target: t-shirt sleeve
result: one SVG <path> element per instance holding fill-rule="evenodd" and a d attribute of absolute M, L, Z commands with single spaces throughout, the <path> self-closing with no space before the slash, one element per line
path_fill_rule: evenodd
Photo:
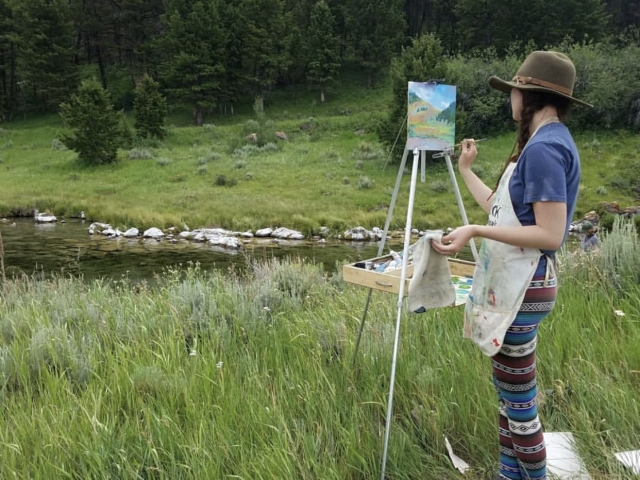
<path fill-rule="evenodd" d="M 540 142 L 532 145 L 527 149 L 523 164 L 522 174 L 524 189 L 523 203 L 532 204 L 536 202 L 562 202 L 567 203 L 567 178 L 565 166 L 566 161 L 559 146 L 547 143 Z"/>

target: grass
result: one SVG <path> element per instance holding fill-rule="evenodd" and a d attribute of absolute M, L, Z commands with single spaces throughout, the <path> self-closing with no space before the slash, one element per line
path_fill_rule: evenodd
<path fill-rule="evenodd" d="M 0 405 L 4 417 L 0 432 L 0 478 L 42 478 L 197 479 L 205 478 L 298 479 L 379 479 L 397 302 L 386 294 L 374 293 L 355 366 L 351 363 L 367 290 L 343 283 L 339 274 L 329 275 L 319 266 L 293 260 L 257 263 L 246 273 L 170 269 L 152 285 L 127 280 L 86 282 L 69 277 L 4 279 L 0 287 Z M 119 226 L 220 226 L 237 229 L 285 226 L 310 232 L 324 225 L 336 230 L 357 226 L 383 226 L 397 172 L 371 133 L 389 95 L 384 84 L 377 90 L 343 89 L 323 105 L 306 92 L 286 91 L 268 100 L 264 131 L 286 131 L 289 142 L 270 140 L 258 147 L 244 142 L 253 114 L 240 108 L 239 115 L 209 117 L 204 128 L 191 127 L 182 111 L 171 114 L 167 140 L 144 143 L 121 153 L 119 165 L 84 169 L 56 142 L 64 128 L 55 117 L 20 121 L 0 129 L 1 215 L 28 213 L 34 208 L 75 216 L 83 209 L 89 217 Z M 614 223 L 612 232 L 603 234 L 601 254 L 588 256 L 565 253 L 558 302 L 552 315 L 541 326 L 538 357 L 541 415 L 547 431 L 572 431 L 593 480 L 633 479 L 612 454 L 638 448 L 640 381 L 640 303 L 638 237 L 632 226 Z M 461 311 L 455 308 L 403 316 L 387 474 L 390 479 L 461 479 L 446 455 L 443 435 L 451 440 L 455 452 L 473 467 L 469 477 L 483 478 L 494 471 L 497 456 L 496 409 L 488 359 L 461 337 Z M 584 165 L 578 217 L 605 201 L 618 201 L 624 206 L 638 202 L 632 193 L 616 188 L 627 159 L 639 157 L 637 140 L 621 131 L 576 134 Z M 441 162 L 428 167 L 426 184 L 418 184 L 413 220 L 420 229 L 453 226 L 460 222 L 445 166 Z M 492 184 L 511 148 L 514 136 L 506 135 L 483 142 L 475 170 Z M 399 195 L 393 227 L 403 228 L 408 195 Z M 485 217 L 461 188 L 471 222 L 485 222 Z M 409 190 L 405 174 L 401 193 Z"/>
<path fill-rule="evenodd" d="M 135 148 L 121 151 L 117 165 L 91 168 L 77 165 L 75 152 L 61 149 L 57 140 L 64 128 L 57 117 L 28 119 L 8 125 L 0 131 L 2 184 L 0 215 L 29 214 L 35 208 L 61 216 L 73 216 L 84 210 L 90 218 L 124 228 L 134 226 L 138 228 L 180 226 L 184 223 L 197 227 L 216 226 L 237 230 L 284 226 L 309 234 L 326 225 L 334 234 L 359 225 L 369 228 L 383 226 L 399 166 L 391 163 L 373 133 L 376 123 L 383 117 L 390 94 L 385 84 L 376 89 L 345 88 L 321 105 L 310 91 L 279 91 L 267 101 L 266 116 L 262 119 L 241 109 L 238 115 L 217 115 L 207 119 L 204 127 L 191 127 L 180 111 L 168 118 L 168 137 L 162 141 L 141 142 Z M 583 181 L 577 213 L 578 217 L 605 201 L 619 201 L 624 207 L 638 202 L 631 192 L 618 188 L 626 159 L 638 157 L 640 148 L 634 136 L 619 132 L 578 133 L 576 137 L 583 159 Z M 445 165 L 441 159 L 427 168 L 427 184 L 418 184 L 413 217 L 418 229 L 454 227 L 461 222 Z M 483 142 L 475 169 L 492 185 L 511 148 L 514 135 L 508 134 Z M 404 227 L 410 176 L 405 174 L 392 228 Z M 471 221 L 484 224 L 484 215 L 463 186 L 463 198 Z M 245 140 L 248 131 L 258 128 L 264 134 L 259 147 Z M 290 141 L 277 140 L 275 131 L 285 131 Z"/>
<path fill-rule="evenodd" d="M 26 278 L 3 282 L 0 298 L 0 403 L 4 419 L 0 433 L 0 478 L 40 478 L 199 479 L 203 478 L 318 479 L 370 479 L 379 477 L 397 302 L 388 294 L 374 293 L 355 368 L 352 363 L 356 336 L 367 291 L 361 287 L 342 283 L 339 275 L 328 276 L 319 266 L 292 260 L 255 263 L 246 275 L 200 271 L 195 265 L 185 270 L 169 270 L 155 285 L 133 284 L 126 280 L 85 282 L 69 278 Z M 547 431 L 571 431 L 594 480 L 632 479 L 615 459 L 613 453 L 637 448 L 637 433 L 640 428 L 640 349 L 640 289 L 636 281 L 624 283 L 624 291 L 610 285 L 600 269 L 628 243 L 639 244 L 636 232 L 617 227 L 611 237 L 603 237 L 604 257 L 565 255 L 559 299 L 553 314 L 540 326 L 539 385 L 543 392 L 541 415 Z M 455 452 L 471 465 L 473 478 L 484 478 L 494 469 L 497 456 L 496 409 L 488 359 L 461 337 L 461 310 L 441 309 L 424 314 L 403 316 L 387 474 L 394 479 L 437 478 L 462 480 L 447 458 L 443 435 L 451 440 Z"/>

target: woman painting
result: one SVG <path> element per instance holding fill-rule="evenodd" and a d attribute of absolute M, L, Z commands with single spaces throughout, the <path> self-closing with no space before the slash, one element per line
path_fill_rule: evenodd
<path fill-rule="evenodd" d="M 553 258 L 566 238 L 576 203 L 581 172 L 578 151 L 569 131 L 563 123 L 572 103 L 587 104 L 574 98 L 575 68 L 568 56 L 556 52 L 534 51 L 525 60 L 511 82 L 492 76 L 489 81 L 492 87 L 510 94 L 512 115 L 518 126 L 518 135 L 514 154 L 510 156 L 495 189 L 487 187 L 470 169 L 477 153 L 473 139 L 464 139 L 458 165 L 461 175 L 474 198 L 489 216 L 488 224 L 459 227 L 432 245 L 435 250 L 443 254 L 457 253 L 473 238 L 483 238 L 474 275 L 473 288 L 465 308 L 464 336 L 471 339 L 492 359 L 493 381 L 498 392 L 500 459 L 498 478 L 514 480 L 546 479 L 546 454 L 542 427 L 537 413 L 536 350 L 538 325 L 554 308 L 557 287 Z"/>

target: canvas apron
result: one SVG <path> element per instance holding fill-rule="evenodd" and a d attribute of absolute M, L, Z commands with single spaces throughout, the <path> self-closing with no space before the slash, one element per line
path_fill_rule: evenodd
<path fill-rule="evenodd" d="M 473 279 L 473 285 L 465 307 L 463 336 L 475 342 L 486 355 L 493 356 L 499 352 L 507 330 L 514 320 L 518 312 L 542 254 L 539 249 L 518 247 L 484 238 L 478 257 Z M 514 210 L 508 185 L 517 163 L 511 163 L 503 174 L 494 196 L 494 201 L 490 211 L 488 225 L 514 227 L 522 226 Z M 545 124 L 541 124 L 531 137 Z M 548 269 L 553 267 L 548 259 Z"/>
<path fill-rule="evenodd" d="M 484 238 L 479 252 L 474 274 L 472 288 L 465 307 L 463 336 L 475 342 L 486 355 L 493 356 L 500 350 L 507 330 L 515 319 L 530 282 L 537 268 L 541 254 L 540 250 L 532 248 L 523 248 Z M 514 210 L 509 190 L 509 182 L 516 165 L 511 163 L 501 178 L 490 213 L 488 225 L 514 227 L 522 226 Z"/>

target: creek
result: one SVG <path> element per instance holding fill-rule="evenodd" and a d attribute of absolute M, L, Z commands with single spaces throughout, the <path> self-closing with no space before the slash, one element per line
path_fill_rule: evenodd
<path fill-rule="evenodd" d="M 325 271 L 334 272 L 337 264 L 348 263 L 376 257 L 380 243 L 375 241 L 361 242 L 330 240 L 322 243 L 315 240 L 299 241 L 264 239 L 254 239 L 245 244 L 243 249 L 237 251 L 177 238 L 174 243 L 165 239 L 161 240 L 137 238 L 129 239 L 123 237 L 113 238 L 88 233 L 89 221 L 68 220 L 64 223 L 37 223 L 30 219 L 9 219 L 0 223 L 0 232 L 3 238 L 5 271 L 8 277 L 23 275 L 43 274 L 47 276 L 60 273 L 81 276 L 86 280 L 102 278 L 119 279 L 125 277 L 135 281 L 151 281 L 168 268 L 181 268 L 197 262 L 203 270 L 232 268 L 239 272 L 247 268 L 249 262 L 272 259 L 297 258 L 323 265 Z M 390 248 L 400 252 L 403 248 L 403 240 L 395 238 L 386 242 L 383 254 L 388 254 Z M 570 234 L 566 244 L 571 248 L 579 249 L 579 237 Z M 461 259 L 472 260 L 471 250 L 467 247 L 458 255 Z"/>
<path fill-rule="evenodd" d="M 37 223 L 30 219 L 10 219 L 0 224 L 4 248 L 4 263 L 7 276 L 64 273 L 82 277 L 87 280 L 102 278 L 119 279 L 123 276 L 136 281 L 144 280 L 151 281 L 168 268 L 186 266 L 191 262 L 200 264 L 202 269 L 245 269 L 250 261 L 290 257 L 322 264 L 327 271 L 334 271 L 338 262 L 352 262 L 375 257 L 379 247 L 378 242 L 358 242 L 331 240 L 322 243 L 315 240 L 303 241 L 275 241 L 271 239 L 252 239 L 239 252 L 177 238 L 174 244 L 169 240 L 113 238 L 88 234 L 89 221 L 68 220 L 64 223 Z M 393 240 L 385 245 L 385 254 L 391 249 L 402 250 L 402 240 Z"/>

